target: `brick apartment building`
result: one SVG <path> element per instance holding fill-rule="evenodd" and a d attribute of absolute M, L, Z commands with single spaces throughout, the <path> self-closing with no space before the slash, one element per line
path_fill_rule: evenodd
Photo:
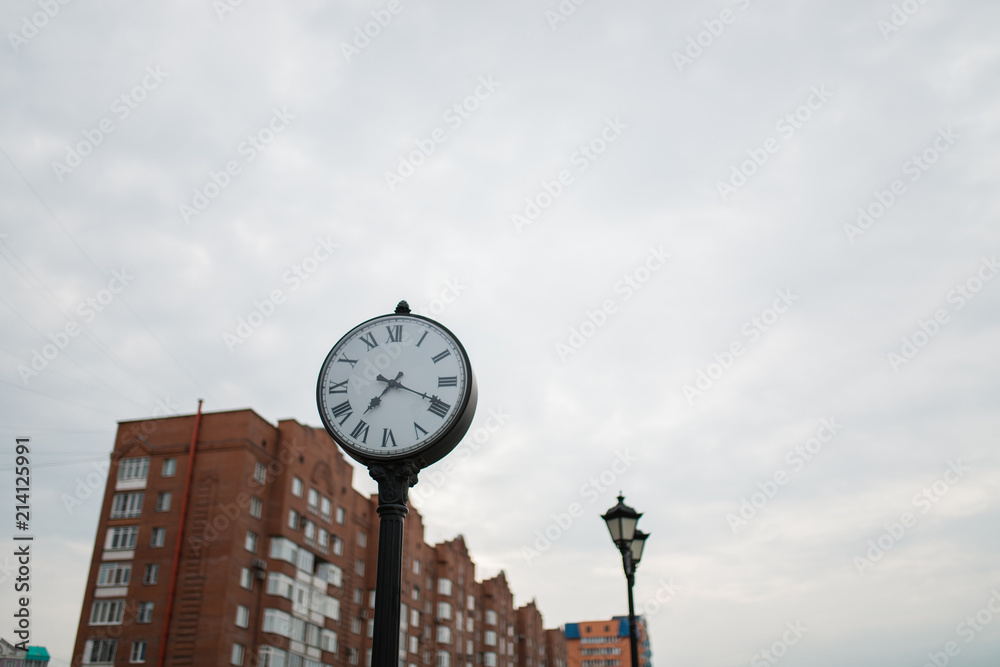
<path fill-rule="evenodd" d="M 630 635 L 628 617 L 613 617 L 609 620 L 579 622 L 566 624 L 564 630 L 568 660 L 568 667 L 631 667 Z M 647 629 L 644 617 L 637 616 L 636 621 L 639 667 L 651 667 L 651 653 Z"/>
<path fill-rule="evenodd" d="M 377 498 L 362 495 L 352 487 L 353 469 L 324 430 L 282 419 L 275 427 L 251 410 L 202 414 L 198 423 L 193 470 L 189 461 L 197 416 L 189 415 L 119 423 L 73 654 L 73 665 L 161 665 L 174 666 L 320 667 L 370 664 L 378 535 Z M 419 513 L 412 509 L 405 520 L 399 667 L 567 667 L 567 649 L 561 630 L 545 630 L 533 602 L 517 611 L 504 573 L 479 583 L 463 537 L 428 546 Z M 178 544 L 183 512 L 183 538 Z"/>

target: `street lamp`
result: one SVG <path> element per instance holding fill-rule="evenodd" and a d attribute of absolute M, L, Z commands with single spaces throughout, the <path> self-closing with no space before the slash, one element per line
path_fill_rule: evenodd
<path fill-rule="evenodd" d="M 622 556 L 622 560 L 628 586 L 629 624 L 631 655 L 631 667 L 638 667 L 637 633 L 636 629 L 633 596 L 634 576 L 636 567 L 640 561 L 645 543 L 649 535 L 637 529 L 636 525 L 642 514 L 624 504 L 624 496 L 619 493 L 617 505 L 608 510 L 602 517 L 606 523 L 612 539 Z"/>

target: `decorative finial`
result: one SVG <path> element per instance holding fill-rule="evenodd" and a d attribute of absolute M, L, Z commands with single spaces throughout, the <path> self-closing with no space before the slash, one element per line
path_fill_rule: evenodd
<path fill-rule="evenodd" d="M 397 305 L 395 311 L 396 314 L 410 314 L 411 310 L 408 304 L 405 300 L 401 300 Z"/>

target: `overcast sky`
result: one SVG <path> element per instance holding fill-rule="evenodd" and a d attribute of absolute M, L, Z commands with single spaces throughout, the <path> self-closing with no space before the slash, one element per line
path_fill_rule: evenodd
<path fill-rule="evenodd" d="M 997 454 L 1000 163 L 1000 5 L 990 0 L 653 2 L 649 0 L 473 3 L 399 0 L 264 2 L 229 0 L 118 3 L 11 0 L 1 6 L 0 205 L 2 484 L 11 489 L 16 435 L 33 439 L 34 643 L 47 646 L 59 665 L 70 658 L 100 506 L 99 493 L 65 506 L 111 449 L 117 421 L 160 414 L 252 408 L 272 423 L 284 417 L 319 426 L 314 383 L 324 356 L 343 333 L 403 300 L 449 327 L 465 344 L 479 383 L 478 449 L 446 476 L 443 461 L 425 472 L 410 496 L 423 513 L 430 542 L 464 535 L 481 578 L 506 570 L 518 605 L 535 598 L 548 626 L 627 613 L 626 590 L 619 557 L 600 518 L 621 489 L 651 536 L 637 575 L 636 605 L 650 620 L 654 665 L 920 666 L 934 657 L 962 667 L 995 665 L 999 655 L 1000 555 L 1000 459 Z M 13 497 L 0 498 L 5 543 L 12 545 Z M 0 615 L 10 619 L 13 581 L 1 574 Z M 354 485 L 369 493 L 375 486 L 362 470 Z"/>

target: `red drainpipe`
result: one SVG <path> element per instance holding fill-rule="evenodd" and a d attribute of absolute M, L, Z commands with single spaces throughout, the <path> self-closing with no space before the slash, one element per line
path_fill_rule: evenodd
<path fill-rule="evenodd" d="M 193 475 L 196 445 L 202 410 L 202 399 L 199 399 L 197 412 L 189 452 L 188 467 L 180 512 L 178 532 L 174 554 L 170 581 L 168 591 L 163 629 L 157 663 L 158 667 L 163 667 L 169 631 L 169 627 L 177 577 L 185 522 L 191 482 Z"/>

